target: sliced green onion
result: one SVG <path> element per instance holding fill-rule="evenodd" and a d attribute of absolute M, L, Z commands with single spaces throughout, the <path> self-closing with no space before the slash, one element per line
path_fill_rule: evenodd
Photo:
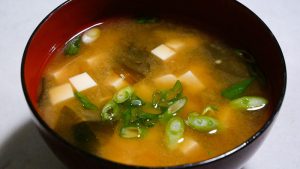
<path fill-rule="evenodd" d="M 166 92 L 166 94 L 165 99 L 169 101 L 170 100 L 172 100 L 176 98 L 180 95 L 182 94 L 183 88 L 181 82 L 178 80 L 177 80 L 174 86 L 173 87 L 173 88 Z"/>
<path fill-rule="evenodd" d="M 161 100 L 161 92 L 157 90 L 157 91 L 154 92 L 152 96 L 152 104 L 154 108 L 158 108 L 159 106 L 159 104 Z"/>
<path fill-rule="evenodd" d="M 131 100 L 131 105 L 135 107 L 139 107 L 143 105 L 144 104 L 142 100 L 140 99 L 133 99 L 135 100 Z"/>
<path fill-rule="evenodd" d="M 118 104 L 117 104 L 113 101 L 108 102 L 106 105 L 105 104 L 102 110 L 101 115 L 102 120 L 107 121 L 114 121 L 118 119 L 120 112 L 119 112 L 120 110 Z"/>
<path fill-rule="evenodd" d="M 142 132 L 143 130 L 141 128 L 137 127 L 124 127 L 122 128 L 121 128 L 120 132 L 120 136 L 124 138 L 140 138 L 142 136 Z"/>
<path fill-rule="evenodd" d="M 226 98 L 231 99 L 229 100 L 235 99 L 241 96 L 241 93 L 242 95 L 254 80 L 254 78 L 249 78 L 251 79 L 247 79 L 239 82 L 235 84 L 234 84 L 226 89 L 222 91 L 222 96 L 224 96 Z"/>
<path fill-rule="evenodd" d="M 157 114 L 153 114 L 140 111 L 136 117 L 136 120 L 133 122 L 138 126 L 142 126 L 146 128 L 153 127 L 156 123 L 158 120 L 159 115 Z"/>
<path fill-rule="evenodd" d="M 131 121 L 132 115 L 130 107 L 129 109 L 128 109 L 124 112 L 122 114 L 123 126 L 129 126 L 129 125 Z"/>
<path fill-rule="evenodd" d="M 71 40 L 67 43 L 65 48 L 64 50 L 64 54 L 68 56 L 72 56 L 77 54 L 79 52 L 80 46 L 81 36 L 77 36 Z"/>
<path fill-rule="evenodd" d="M 209 132 L 218 128 L 218 124 L 219 124 L 217 120 L 211 117 L 207 116 L 199 115 L 198 113 L 194 112 L 190 113 L 189 112 L 188 119 L 186 120 L 186 124 L 192 128 L 198 131 L 203 132 Z"/>
<path fill-rule="evenodd" d="M 164 113 L 159 116 L 160 121 L 162 122 L 166 122 L 171 118 L 174 116 L 176 116 L 177 113 L 183 108 L 187 101 L 187 98 L 185 97 L 183 98 L 182 98 L 176 101 L 171 105 L 170 105 Z"/>
<path fill-rule="evenodd" d="M 86 96 L 79 92 L 75 92 L 75 96 L 80 102 L 85 109 L 92 110 L 98 110 L 98 107 L 89 100 Z"/>
<path fill-rule="evenodd" d="M 132 87 L 128 86 L 129 87 L 124 88 L 119 91 L 114 95 L 113 100 L 117 103 L 122 103 L 130 99 L 133 94 L 134 90 Z"/>
<path fill-rule="evenodd" d="M 252 111 L 261 109 L 267 105 L 268 101 L 268 100 L 262 97 L 254 96 L 245 96 L 231 101 L 230 104 L 235 108 L 239 108 L 237 109 Z"/>
<path fill-rule="evenodd" d="M 168 107 L 170 108 L 168 108 L 166 113 L 169 114 L 175 115 L 179 110 L 183 108 L 187 101 L 187 98 L 185 97 L 182 98 L 176 101 L 171 105 Z"/>
<path fill-rule="evenodd" d="M 209 105 L 211 106 L 208 106 L 203 110 L 202 115 L 204 115 L 208 113 L 209 112 L 213 112 L 218 111 L 218 107 L 213 105 Z"/>
<path fill-rule="evenodd" d="M 184 127 L 184 121 L 179 117 L 172 117 L 168 122 L 166 126 L 165 135 L 166 133 L 166 139 L 167 147 L 171 149 L 177 148 L 176 147 L 179 143 L 183 141 Z"/>

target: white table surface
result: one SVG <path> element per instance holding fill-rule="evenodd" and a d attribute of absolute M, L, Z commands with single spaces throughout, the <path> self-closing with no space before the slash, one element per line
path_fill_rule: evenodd
<path fill-rule="evenodd" d="M 22 56 L 26 43 L 34 29 L 45 16 L 57 6 L 63 2 L 63 0 L 0 0 L 0 56 L 1 60 L 0 65 L 0 115 L 1 119 L 0 126 L 0 169 L 67 169 L 56 158 L 43 141 L 35 128 L 31 119 L 31 114 L 23 96 L 20 79 L 20 68 Z M 288 73 L 288 82 L 286 96 L 279 115 L 273 128 L 270 134 L 263 145 L 251 160 L 250 160 L 243 169 L 300 169 L 300 121 L 300 112 L 296 111 L 299 105 L 300 93 L 299 94 L 300 85 L 300 79 L 297 75 L 300 71 L 300 29 L 300 0 L 239 0 L 258 15 L 270 28 L 277 38 L 285 56 Z"/>

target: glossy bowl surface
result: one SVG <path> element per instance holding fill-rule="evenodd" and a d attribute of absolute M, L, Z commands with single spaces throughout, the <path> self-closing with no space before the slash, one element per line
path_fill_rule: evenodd
<path fill-rule="evenodd" d="M 252 156 L 261 144 L 267 135 L 278 113 L 284 97 L 286 84 L 286 69 L 283 55 L 276 39 L 268 28 L 254 13 L 238 2 L 233 0 L 203 0 L 205 1 L 193 0 L 186 1 L 178 0 L 147 0 L 143 1 L 135 0 L 71 0 L 62 4 L 48 15 L 35 30 L 27 44 L 22 60 L 21 77 L 23 89 L 27 102 L 33 114 L 37 126 L 40 132 L 50 147 L 60 160 L 68 167 L 74 169 L 93 169 L 98 168 L 109 169 L 146 168 L 148 167 L 129 166 L 109 161 L 95 156 L 80 150 L 65 141 L 51 129 L 48 126 L 41 118 L 38 113 L 37 93 L 41 77 L 42 71 L 53 55 L 63 44 L 75 34 L 95 23 L 103 21 L 107 18 L 122 16 L 153 15 L 160 17 L 168 17 L 189 23 L 195 26 L 213 33 L 222 38 L 235 47 L 244 49 L 251 52 L 255 57 L 259 65 L 270 83 L 272 114 L 265 125 L 254 135 L 246 141 L 230 151 L 224 154 L 208 160 L 192 164 L 169 167 L 164 167 L 172 169 L 178 168 L 217 169 L 236 169 L 241 168 L 246 161 Z"/>

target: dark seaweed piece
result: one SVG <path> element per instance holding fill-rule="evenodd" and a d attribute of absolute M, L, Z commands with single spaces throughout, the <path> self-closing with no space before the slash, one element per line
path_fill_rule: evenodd
<path fill-rule="evenodd" d="M 217 42 L 215 43 L 209 44 L 205 44 L 207 51 L 211 57 L 215 60 L 222 60 L 222 64 L 215 64 L 216 68 L 222 71 L 238 77 L 249 77 L 249 72 L 247 67 L 248 66 L 243 63 L 244 61 L 241 57 L 237 56 L 236 53 L 231 50 L 229 50 L 225 47 L 227 46 L 222 46 L 222 44 L 218 44 Z"/>
<path fill-rule="evenodd" d="M 148 51 L 145 48 L 136 46 L 134 43 L 130 43 L 127 47 L 126 45 L 127 50 L 123 55 L 117 58 L 119 63 L 124 69 L 125 70 L 131 70 L 127 72 L 130 72 L 134 74 L 133 76 L 137 75 L 141 77 L 143 77 L 147 75 L 149 73 L 150 69 L 150 55 Z"/>
<path fill-rule="evenodd" d="M 235 53 L 246 62 L 247 66 L 250 76 L 256 78 L 262 85 L 266 84 L 266 80 L 265 76 L 259 68 L 255 60 L 255 59 L 252 54 L 244 50 L 237 49 L 236 51 L 235 49 Z"/>
<path fill-rule="evenodd" d="M 86 144 L 94 141 L 97 140 L 95 135 L 89 126 L 86 122 L 82 122 L 77 124 L 72 127 L 73 136 L 75 141 L 80 144 Z"/>
<path fill-rule="evenodd" d="M 126 48 L 125 52 L 123 52 L 123 54 L 116 57 L 116 65 L 113 69 L 115 73 L 119 75 L 124 77 L 128 83 L 133 84 L 139 81 L 145 77 L 150 71 L 150 55 L 148 51 L 142 47 L 138 47 L 132 43 L 131 43 L 124 47 Z"/>
<path fill-rule="evenodd" d="M 144 75 L 139 73 L 135 71 L 130 69 L 126 66 L 121 63 L 119 64 L 117 65 L 119 66 L 113 67 L 113 71 L 118 75 L 123 76 L 126 81 L 127 82 L 131 84 L 134 84 L 139 81 L 145 77 Z"/>
<path fill-rule="evenodd" d="M 66 106 L 64 106 L 61 110 L 60 115 L 57 122 L 55 127 L 54 128 L 55 131 L 61 135 L 61 136 L 70 141 L 73 142 L 72 136 L 71 134 L 71 130 L 72 126 L 81 121 L 82 121 L 82 118 L 74 111 L 70 108 Z"/>
<path fill-rule="evenodd" d="M 249 63 L 255 63 L 255 60 L 253 56 L 248 52 L 244 50 L 238 49 L 234 51 L 236 52 L 235 53 L 241 58 L 245 61 Z"/>

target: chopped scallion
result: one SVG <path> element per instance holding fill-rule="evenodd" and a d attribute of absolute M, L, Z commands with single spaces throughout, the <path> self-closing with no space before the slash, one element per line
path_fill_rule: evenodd
<path fill-rule="evenodd" d="M 198 131 L 203 132 L 209 132 L 218 128 L 218 121 L 215 119 L 211 117 L 207 116 L 199 115 L 198 113 L 194 112 L 190 113 L 189 112 L 188 119 L 186 120 L 186 124 L 192 128 Z"/>
<path fill-rule="evenodd" d="M 187 101 L 187 98 L 185 97 L 182 98 L 176 101 L 171 105 L 170 105 L 164 113 L 160 115 L 160 120 L 164 122 L 168 121 L 171 117 L 176 116 L 176 115 L 178 112 L 179 111 L 183 108 Z"/>
<path fill-rule="evenodd" d="M 136 120 L 132 123 L 134 123 L 138 126 L 142 126 L 146 128 L 153 127 L 156 123 L 158 120 L 159 115 L 157 114 L 153 114 L 140 111 L 139 112 L 136 116 Z"/>
<path fill-rule="evenodd" d="M 77 36 L 71 40 L 67 43 L 65 48 L 64 50 L 64 54 L 68 56 L 72 56 L 77 54 L 78 53 L 80 48 L 81 36 Z"/>
<path fill-rule="evenodd" d="M 176 101 L 168 108 L 166 113 L 169 114 L 176 114 L 179 110 L 183 108 L 187 101 L 187 98 L 185 97 L 182 98 Z"/>
<path fill-rule="evenodd" d="M 183 90 L 181 82 L 178 80 L 177 80 L 174 86 L 173 87 L 173 88 L 166 92 L 165 97 L 165 99 L 169 101 L 170 100 L 172 100 L 176 98 L 180 95 L 181 95 Z"/>
<path fill-rule="evenodd" d="M 242 95 L 254 80 L 254 78 L 249 78 L 251 79 L 247 79 L 239 82 L 235 84 L 234 84 L 226 89 L 222 91 L 222 96 L 224 96 L 226 98 L 231 99 L 229 100 L 235 99 L 241 96 L 241 93 Z"/>
<path fill-rule="evenodd" d="M 138 127 L 124 127 L 122 128 L 121 128 L 120 132 L 120 136 L 124 138 L 140 138 L 142 135 L 142 129 Z"/>
<path fill-rule="evenodd" d="M 120 112 L 119 112 L 120 110 L 118 104 L 117 104 L 113 101 L 108 102 L 106 105 L 105 104 L 102 110 L 101 115 L 102 120 L 107 121 L 114 121 L 118 119 Z"/>
<path fill-rule="evenodd" d="M 235 108 L 236 108 L 244 110 L 252 111 L 261 109 L 267 105 L 268 101 L 268 100 L 262 97 L 254 96 L 245 96 L 231 101 L 230 104 Z"/>
<path fill-rule="evenodd" d="M 140 99 L 133 99 L 135 100 L 131 100 L 131 105 L 135 107 L 139 107 L 143 105 L 143 101 Z"/>
<path fill-rule="evenodd" d="M 133 94 L 134 90 L 132 87 L 128 86 L 129 87 L 124 88 L 119 91 L 114 95 L 113 100 L 117 103 L 122 103 L 130 99 Z"/>
<path fill-rule="evenodd" d="M 218 110 L 218 107 L 214 106 L 215 105 L 212 105 L 208 106 L 203 110 L 202 115 L 204 115 L 208 113 L 209 112 L 214 112 Z"/>
<path fill-rule="evenodd" d="M 152 96 L 152 104 L 154 108 L 158 108 L 159 106 L 159 104 L 161 100 L 161 95 L 160 91 L 155 91 Z"/>
<path fill-rule="evenodd" d="M 75 92 L 75 96 L 80 102 L 85 109 L 92 110 L 98 110 L 98 107 L 89 100 L 86 96 L 79 92 Z"/>
<path fill-rule="evenodd" d="M 174 149 L 182 140 L 183 142 L 184 126 L 184 121 L 179 117 L 172 117 L 168 122 L 166 126 L 166 131 L 165 129 L 166 137 L 167 147 L 170 149 Z"/>

